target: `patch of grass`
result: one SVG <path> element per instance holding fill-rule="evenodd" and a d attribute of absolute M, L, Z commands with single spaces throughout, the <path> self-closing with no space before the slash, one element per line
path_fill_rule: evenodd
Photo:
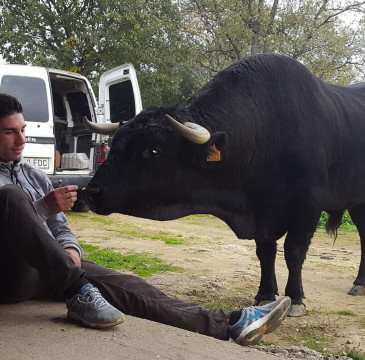
<path fill-rule="evenodd" d="M 164 231 L 158 232 L 144 233 L 137 228 L 128 224 L 121 224 L 111 219 L 104 217 L 92 216 L 92 217 L 85 215 L 71 212 L 66 215 L 71 219 L 85 219 L 105 225 L 109 226 L 112 225 L 117 225 L 117 228 L 107 228 L 106 230 L 116 233 L 121 236 L 127 236 L 139 238 L 164 241 L 168 245 L 187 245 L 188 241 L 182 237 L 184 235 L 175 235 L 172 233 Z"/>
<path fill-rule="evenodd" d="M 88 216 L 83 214 L 70 211 L 66 211 L 68 212 L 65 212 L 66 217 L 72 219 L 84 219 L 89 218 Z"/>
<path fill-rule="evenodd" d="M 166 245 L 187 245 L 188 241 L 183 238 L 182 235 L 175 235 L 171 233 L 166 232 L 150 233 L 144 233 L 137 230 L 124 230 L 126 229 L 118 230 L 112 229 L 108 229 L 106 230 L 115 232 L 121 236 L 129 236 L 139 238 L 164 241 Z"/>
<path fill-rule="evenodd" d="M 339 310 L 341 311 L 336 311 L 330 312 L 330 314 L 339 315 L 351 316 L 355 317 L 359 315 L 358 314 L 352 311 L 346 310 Z"/>
<path fill-rule="evenodd" d="M 330 338 L 318 333 L 316 325 L 307 325 L 299 330 L 298 336 L 290 336 L 285 338 L 296 345 L 303 346 L 322 353 L 328 353 L 325 347 L 327 344 L 331 342 Z"/>
<path fill-rule="evenodd" d="M 114 221 L 110 219 L 102 217 L 98 217 L 94 216 L 93 217 L 89 217 L 89 218 L 91 221 L 101 223 L 105 225 L 109 225 L 113 223 L 114 223 Z"/>
<path fill-rule="evenodd" d="M 115 232 L 116 233 L 121 236 L 126 236 L 137 237 L 141 237 L 138 235 L 140 235 L 137 230 L 128 230 L 124 229 L 120 230 L 121 229 L 108 228 L 107 231 Z"/>
<path fill-rule="evenodd" d="M 365 360 L 365 354 L 357 352 L 355 349 L 347 349 L 344 351 L 344 355 L 355 360 Z"/>
<path fill-rule="evenodd" d="M 157 272 L 161 272 L 170 271 L 179 272 L 183 270 L 182 268 L 165 263 L 163 260 L 146 253 L 129 252 L 125 254 L 119 253 L 109 248 L 101 248 L 97 246 L 91 245 L 81 241 L 80 244 L 83 248 L 85 253 L 84 258 L 93 261 L 101 266 L 117 270 L 121 270 L 125 269 L 133 272 L 142 277 L 149 277 L 153 275 Z"/>
<path fill-rule="evenodd" d="M 188 243 L 186 240 L 179 236 L 182 236 L 180 235 L 176 236 L 166 235 L 161 234 L 163 233 L 159 233 L 156 235 L 150 235 L 147 237 L 153 240 L 158 240 L 163 241 L 168 245 L 187 245 Z"/>
<path fill-rule="evenodd" d="M 330 338 L 327 337 L 323 335 L 312 335 L 307 337 L 309 338 L 305 341 L 304 346 L 305 346 L 313 350 L 323 353 L 328 353 L 327 349 L 326 351 L 324 347 L 324 346 L 330 342 L 331 342 Z"/>

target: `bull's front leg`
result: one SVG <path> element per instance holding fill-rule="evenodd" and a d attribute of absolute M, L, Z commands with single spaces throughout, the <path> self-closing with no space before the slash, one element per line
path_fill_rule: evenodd
<path fill-rule="evenodd" d="M 275 263 L 277 247 L 276 241 L 268 242 L 256 240 L 256 254 L 260 262 L 261 270 L 261 277 L 259 289 L 257 294 L 255 297 L 254 305 L 263 304 L 270 301 L 274 301 L 276 296 L 278 292 L 275 270 Z"/>
<path fill-rule="evenodd" d="M 305 314 L 306 307 L 303 301 L 304 294 L 302 282 L 302 268 L 311 240 L 313 234 L 306 235 L 299 235 L 288 232 L 284 246 L 285 258 L 288 270 L 288 279 L 285 291 L 285 295 L 290 297 L 292 302 L 291 308 L 288 316 L 298 317 Z"/>

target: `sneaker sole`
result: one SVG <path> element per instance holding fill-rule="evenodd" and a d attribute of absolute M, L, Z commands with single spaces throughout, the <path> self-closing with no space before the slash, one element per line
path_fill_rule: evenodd
<path fill-rule="evenodd" d="M 90 328 L 101 329 L 112 327 L 122 323 L 126 320 L 123 314 L 122 315 L 119 319 L 114 322 L 102 324 L 98 323 L 93 323 L 86 320 L 80 317 L 78 314 L 68 311 L 67 316 L 69 320 L 81 323 L 85 326 Z"/>
<path fill-rule="evenodd" d="M 273 332 L 276 328 L 277 329 L 287 316 L 290 309 L 291 302 L 290 298 L 284 297 L 274 310 L 264 317 L 256 321 L 246 328 L 235 340 L 235 342 L 243 346 L 254 345 L 258 343 L 264 334 Z"/>

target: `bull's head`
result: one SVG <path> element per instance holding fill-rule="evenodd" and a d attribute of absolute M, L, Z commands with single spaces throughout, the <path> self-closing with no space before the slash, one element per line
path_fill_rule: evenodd
<path fill-rule="evenodd" d="M 202 194 L 199 188 L 206 188 L 210 186 L 211 179 L 202 171 L 202 167 L 210 169 L 215 166 L 209 162 L 218 160 L 212 160 L 212 148 L 222 148 L 225 141 L 217 141 L 217 133 L 211 134 L 205 127 L 189 122 L 181 123 L 165 113 L 163 107 L 158 110 L 146 110 L 133 119 L 125 123 L 104 125 L 92 123 L 84 117 L 83 122 L 90 131 L 114 136 L 107 160 L 102 164 L 93 178 L 83 192 L 83 197 L 93 211 L 103 214 L 114 212 L 137 216 L 163 220 L 171 219 L 183 216 L 193 212 L 204 212 L 202 200 L 194 199 Z M 192 210 L 191 206 L 197 200 L 200 208 Z"/>

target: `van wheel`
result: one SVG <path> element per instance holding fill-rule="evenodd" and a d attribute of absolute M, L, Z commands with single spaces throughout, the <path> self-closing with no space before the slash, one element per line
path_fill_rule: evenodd
<path fill-rule="evenodd" d="M 77 190 L 77 199 L 74 204 L 72 208 L 71 207 L 72 211 L 77 212 L 87 212 L 90 210 L 88 205 L 86 204 L 82 198 L 80 190 Z"/>

